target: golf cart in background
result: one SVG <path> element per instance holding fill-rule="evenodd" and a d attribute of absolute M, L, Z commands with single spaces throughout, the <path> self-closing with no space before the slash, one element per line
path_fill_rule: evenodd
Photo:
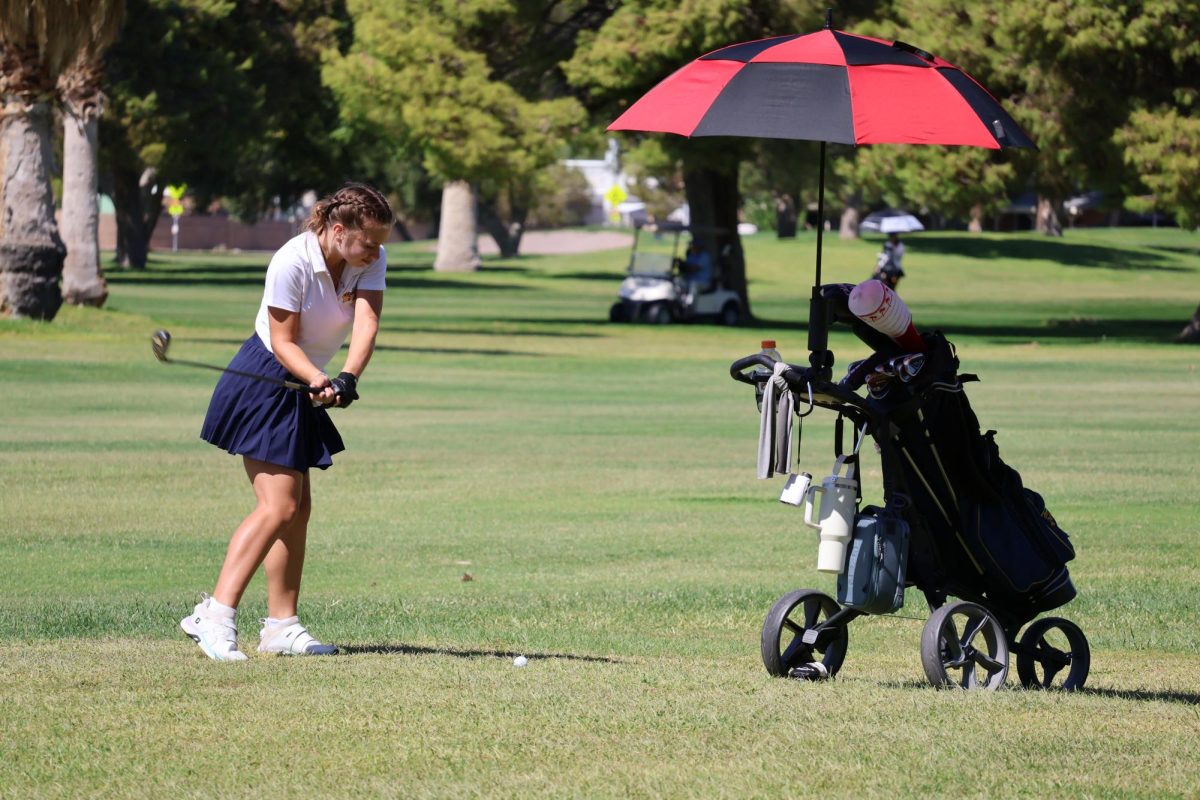
<path fill-rule="evenodd" d="M 734 327 L 742 323 L 746 316 L 739 295 L 724 286 L 723 277 L 727 252 L 719 253 L 713 265 L 712 278 L 706 285 L 693 290 L 686 277 L 681 240 L 685 233 L 701 239 L 718 231 L 697 230 L 678 222 L 667 221 L 653 223 L 647 222 L 636 225 L 627 276 L 620 285 L 617 302 L 610 308 L 610 321 L 655 324 L 690 321 L 713 321 Z"/>

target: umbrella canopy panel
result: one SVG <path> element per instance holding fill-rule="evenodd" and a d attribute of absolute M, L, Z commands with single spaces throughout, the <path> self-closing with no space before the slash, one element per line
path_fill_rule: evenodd
<path fill-rule="evenodd" d="M 868 214 L 860 224 L 860 230 L 867 231 L 875 231 L 883 233 L 897 233 L 914 232 L 924 230 L 923 224 L 914 216 L 905 211 L 897 209 L 889 209 Z"/>
<path fill-rule="evenodd" d="M 909 45 L 827 29 L 812 34 L 783 36 L 724 47 L 687 64 L 649 91 L 614 122 L 608 129 L 670 132 L 685 136 L 731 136 L 813 140 L 849 144 L 893 143 L 963 145 L 991 148 L 1035 147 L 1032 141 L 984 88 L 952 64 Z"/>

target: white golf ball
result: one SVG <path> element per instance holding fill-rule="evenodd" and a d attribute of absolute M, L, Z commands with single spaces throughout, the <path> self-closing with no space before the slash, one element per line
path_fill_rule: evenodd
<path fill-rule="evenodd" d="M 517 656 L 512 663 L 516 667 L 525 667 L 528 663 L 528 659 L 524 656 Z"/>

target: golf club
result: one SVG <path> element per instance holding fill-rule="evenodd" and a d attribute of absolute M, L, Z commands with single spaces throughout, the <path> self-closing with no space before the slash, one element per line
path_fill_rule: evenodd
<path fill-rule="evenodd" d="M 168 357 L 167 353 L 171 340 L 171 335 L 167 330 L 161 329 L 152 334 L 152 349 L 155 356 L 160 362 L 171 364 L 177 364 L 214 370 L 268 383 L 297 391 L 313 394 L 318 393 L 320 390 L 300 383 L 241 371 L 219 366 L 186 360 L 173 359 Z"/>

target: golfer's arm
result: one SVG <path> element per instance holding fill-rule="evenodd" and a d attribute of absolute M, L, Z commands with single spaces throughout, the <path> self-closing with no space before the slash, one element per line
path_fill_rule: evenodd
<path fill-rule="evenodd" d="M 372 356 L 378 331 L 383 301 L 383 290 L 359 290 L 355 308 L 355 314 L 348 354 L 343 371 L 351 373 L 357 377 L 361 376 Z"/>
<path fill-rule="evenodd" d="M 270 306 L 268 306 L 269 322 L 272 350 L 276 358 L 288 372 L 310 385 L 316 377 L 323 373 L 311 361 L 296 342 L 300 324 L 300 313 Z"/>

